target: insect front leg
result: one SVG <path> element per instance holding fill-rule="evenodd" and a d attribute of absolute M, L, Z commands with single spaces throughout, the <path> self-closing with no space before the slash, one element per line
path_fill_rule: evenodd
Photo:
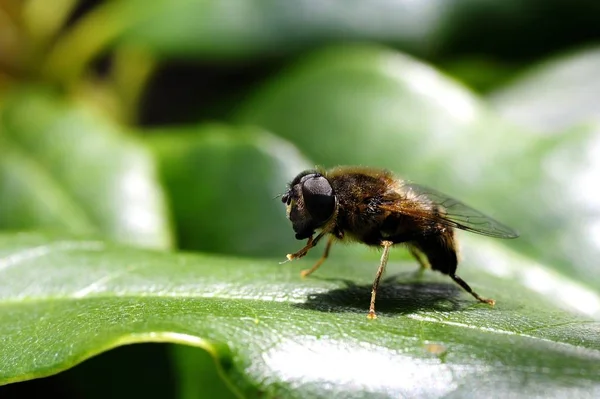
<path fill-rule="evenodd" d="M 287 254 L 287 260 L 281 263 L 283 263 L 296 259 L 298 259 L 306 255 L 310 249 L 311 249 L 317 245 L 320 240 L 320 239 L 328 232 L 324 231 L 318 235 L 313 239 L 312 235 L 308 240 L 306 245 L 301 249 L 295 253 L 291 254 Z"/>
<path fill-rule="evenodd" d="M 312 266 L 312 268 L 301 271 L 301 277 L 306 277 L 308 276 L 317 270 L 327 258 L 329 254 L 329 252 L 334 240 L 334 236 L 330 235 L 323 254 L 319 260 Z"/>
<path fill-rule="evenodd" d="M 369 312 L 367 317 L 370 319 L 374 319 L 377 317 L 375 311 L 375 303 L 377 290 L 382 276 L 385 270 L 388 261 L 390 249 L 394 242 L 388 241 L 384 241 L 380 244 L 383 246 L 383 252 L 381 258 L 380 265 L 377 272 L 372 288 L 371 297 Z"/>

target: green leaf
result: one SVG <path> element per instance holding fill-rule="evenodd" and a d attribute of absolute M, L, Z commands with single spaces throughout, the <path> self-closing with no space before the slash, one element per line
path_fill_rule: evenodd
<path fill-rule="evenodd" d="M 267 255 L 295 244 L 294 236 L 285 214 L 285 208 L 277 196 L 283 193 L 287 184 L 297 172 L 311 166 L 293 145 L 261 129 L 213 124 L 195 127 L 154 130 L 147 140 L 161 165 L 161 174 L 172 205 L 178 236 L 179 248 L 246 255 Z"/>
<path fill-rule="evenodd" d="M 0 115 L 0 228 L 9 229 L 43 228 L 64 230 L 72 233 L 97 234 L 117 241 L 155 248 L 168 248 L 171 244 L 171 235 L 164 195 L 158 183 L 153 159 L 141 143 L 118 126 L 76 103 L 66 101 L 48 90 L 30 88 L 13 94 L 5 100 Z"/>
<path fill-rule="evenodd" d="M 516 74 L 522 70 L 522 66 L 487 57 L 468 56 L 458 57 L 441 63 L 436 63 L 436 66 L 442 69 L 445 73 L 462 82 L 472 90 L 480 94 L 486 94 L 501 86 L 511 79 Z"/>
<path fill-rule="evenodd" d="M 431 0 L 418 4 L 408 1 L 379 1 L 379 5 L 357 2 L 350 8 L 345 1 L 337 1 L 327 5 L 305 0 L 291 2 L 267 1 L 161 0 L 150 2 L 139 0 L 102 3 L 84 15 L 59 38 L 47 58 L 43 70 L 45 75 L 66 82 L 73 82 L 93 60 L 112 46 L 143 49 L 159 57 L 188 57 L 237 58 L 291 54 L 298 50 L 321 44 L 343 40 L 382 40 L 421 51 L 430 47 L 424 44 L 434 34 L 441 16 L 447 14 L 447 8 L 426 5 L 437 2 Z"/>
<path fill-rule="evenodd" d="M 432 68 L 405 55 L 380 46 L 345 46 L 331 48 L 313 53 L 257 90 L 237 113 L 237 119 L 242 122 L 263 126 L 297 144 L 302 151 L 317 162 L 327 164 L 363 163 L 394 169 L 410 178 L 427 177 L 431 185 L 464 186 L 471 191 L 476 191 L 484 179 L 498 182 L 506 176 L 506 170 L 485 170 L 485 174 L 472 166 L 499 161 L 511 165 L 509 155 L 515 158 L 537 144 L 535 140 L 526 136 L 502 148 L 507 138 L 518 137 L 523 133 L 498 120 L 477 98 L 464 88 Z M 446 169 L 450 162 L 451 169 L 446 173 L 430 173 Z"/>
<path fill-rule="evenodd" d="M 504 243 L 541 262 L 594 288 L 600 290 L 600 268 L 596 267 L 600 245 L 596 226 L 598 197 L 593 193 L 598 174 L 597 150 L 598 130 L 579 130 L 560 137 L 542 137 L 517 128 L 493 114 L 484 103 L 463 87 L 429 66 L 400 53 L 377 46 L 346 46 L 330 48 L 313 53 L 259 89 L 236 114 L 236 121 L 258 125 L 295 143 L 301 151 L 318 164 L 329 167 L 339 164 L 358 164 L 391 169 L 401 177 L 436 188 L 511 226 L 521 233 L 520 239 Z"/>
<path fill-rule="evenodd" d="M 491 94 L 489 98 L 501 115 L 514 122 L 538 131 L 558 133 L 578 124 L 600 121 L 600 82 L 596 79 L 600 66 L 600 47 L 591 47 L 558 55 L 533 66 L 524 72 L 516 79 L 508 85 Z"/>
<path fill-rule="evenodd" d="M 124 0 L 116 2 L 104 2 L 90 8 L 58 37 L 42 68 L 43 75 L 72 84 L 91 62 L 115 47 L 140 48 L 162 58 L 245 58 L 278 57 L 333 43 L 364 42 L 385 43 L 425 58 L 438 60 L 463 54 L 479 54 L 514 59 L 530 58 L 567 43 L 577 43 L 581 41 L 580 31 L 597 32 L 598 6 L 593 2 L 583 2 L 575 8 L 566 6 L 561 0 L 546 1 L 542 7 L 514 0 L 495 2 L 480 0 L 381 0 L 366 2 L 337 0 L 324 3 L 308 0 L 284 1 L 230 0 L 225 2 L 212 0 L 156 0 L 150 3 L 142 0 Z M 60 18 L 41 19 L 43 7 L 29 7 L 26 20 L 32 28 L 33 36 L 40 37 L 40 32 L 51 30 Z M 532 23 L 515 24 L 515 21 L 530 21 L 542 18 L 552 29 L 540 29 Z M 513 45 L 518 40 L 521 46 Z"/>
<path fill-rule="evenodd" d="M 448 13 L 446 8 L 433 6 L 437 1 L 425 1 L 418 3 L 407 1 L 380 1 L 366 3 L 354 2 L 350 7 L 346 1 L 336 1 L 325 3 L 303 0 L 290 2 L 270 1 L 207 1 L 173 0 L 167 1 L 156 1 L 152 3 L 153 14 L 129 28 L 120 38 L 120 42 L 129 45 L 139 45 L 165 56 L 192 56 L 243 57 L 261 55 L 289 53 L 300 49 L 325 43 L 343 40 L 372 40 L 400 44 L 417 52 L 423 52 L 430 49 L 427 45 L 434 34 L 442 17 Z"/>
<path fill-rule="evenodd" d="M 509 59 L 527 58 L 570 43 L 581 41 L 581 29 L 598 33 L 595 17 L 599 16 L 596 2 L 581 2 L 576 8 L 570 7 L 560 0 L 549 0 L 539 5 L 513 0 L 494 2 L 483 0 L 377 0 L 366 2 L 337 0 L 322 2 L 307 0 L 284 1 L 230 0 L 225 2 L 212 0 L 179 0 L 144 2 L 130 0 L 121 2 L 120 8 L 132 10 L 131 4 L 137 5 L 138 13 L 129 18 L 137 22 L 119 38 L 121 43 L 139 45 L 166 56 L 201 56 L 234 57 L 289 54 L 300 49 L 309 49 L 325 44 L 356 41 L 385 43 L 397 46 L 405 51 L 425 57 L 438 59 L 459 54 L 490 54 Z M 548 23 L 549 28 L 541 29 L 534 24 L 518 22 L 535 20 L 541 18 Z M 121 17 L 117 14 L 106 21 L 111 25 Z M 135 18 L 144 11 L 149 16 L 145 19 Z M 519 40 L 519 47 L 513 44 Z"/>
<path fill-rule="evenodd" d="M 278 265 L 276 260 L 248 260 L 203 255 L 179 254 L 130 248 L 101 241 L 44 235 L 40 233 L 0 234 L 0 336 L 4 337 L 0 353 L 0 382 L 4 384 L 54 374 L 104 350 L 134 342 L 175 342 L 206 348 L 218 361 L 220 370 L 236 390 L 247 396 L 326 397 L 341 395 L 348 397 L 448 396 L 503 395 L 514 397 L 594 397 L 600 393 L 600 296 L 482 237 L 465 237 L 466 261 L 458 273 L 483 294 L 496 297 L 497 307 L 478 304 L 446 277 L 429 271 L 422 282 L 409 277 L 415 265 L 390 263 L 387 282 L 380 289 L 377 305 L 379 317 L 375 320 L 366 319 L 370 287 L 377 263 L 328 261 L 314 277 L 302 280 L 297 271 L 307 263 Z M 486 260 L 477 271 L 478 256 Z"/>

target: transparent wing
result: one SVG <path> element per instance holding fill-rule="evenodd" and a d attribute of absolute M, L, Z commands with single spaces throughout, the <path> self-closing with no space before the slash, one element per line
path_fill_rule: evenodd
<path fill-rule="evenodd" d="M 500 238 L 515 238 L 519 236 L 517 232 L 505 225 L 457 200 L 446 195 L 431 188 L 412 183 L 404 183 L 403 188 L 404 196 L 428 204 L 437 210 L 437 212 L 425 211 L 421 207 L 405 206 L 398 204 L 388 204 L 383 206 L 385 208 L 408 215 L 430 220 L 447 226 L 464 230 L 483 235 Z"/>

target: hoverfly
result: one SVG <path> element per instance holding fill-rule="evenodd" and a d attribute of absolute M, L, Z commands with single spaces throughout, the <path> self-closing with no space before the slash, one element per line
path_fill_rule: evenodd
<path fill-rule="evenodd" d="M 398 179 L 390 171 L 363 167 L 342 166 L 327 170 L 307 170 L 296 176 L 281 199 L 286 205 L 287 217 L 292 223 L 296 239 L 308 239 L 307 244 L 297 252 L 286 256 L 288 260 L 300 259 L 324 237 L 328 234 L 328 240 L 323 254 L 313 267 L 300 273 L 305 277 L 316 271 L 328 256 L 334 240 L 351 240 L 371 246 L 377 246 L 383 249 L 380 264 L 374 279 L 368 318 L 376 318 L 375 303 L 378 286 L 388 261 L 390 249 L 394 244 L 404 244 L 422 267 L 429 267 L 449 276 L 459 285 L 479 301 L 493 305 L 495 300 L 484 298 L 472 290 L 468 284 L 456 274 L 458 259 L 454 228 L 497 238 L 517 238 L 518 233 L 488 216 L 444 194 L 430 188 Z"/>

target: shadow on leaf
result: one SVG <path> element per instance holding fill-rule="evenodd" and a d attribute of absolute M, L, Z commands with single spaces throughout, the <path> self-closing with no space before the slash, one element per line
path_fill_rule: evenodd
<path fill-rule="evenodd" d="M 396 314 L 409 314 L 424 310 L 446 311 L 455 311 L 462 310 L 473 305 L 473 303 L 459 298 L 464 291 L 454 283 L 446 283 L 411 281 L 399 281 L 399 274 L 387 278 L 381 282 L 377 292 L 376 311 L 378 316 L 388 316 Z M 306 302 L 294 305 L 296 307 L 324 312 L 339 312 L 368 313 L 372 284 L 358 285 L 349 280 L 343 279 L 323 279 L 325 280 L 342 282 L 346 287 L 332 290 L 328 292 L 308 295 Z"/>

